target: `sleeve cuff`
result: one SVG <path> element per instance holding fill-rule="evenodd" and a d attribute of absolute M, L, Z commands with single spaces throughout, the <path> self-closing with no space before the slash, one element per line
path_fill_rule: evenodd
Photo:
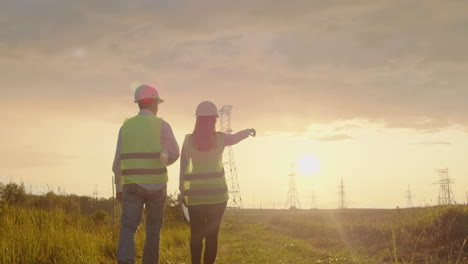
<path fill-rule="evenodd" d="M 248 138 L 251 132 L 251 129 L 246 129 L 242 131 L 242 137 L 243 139 Z"/>

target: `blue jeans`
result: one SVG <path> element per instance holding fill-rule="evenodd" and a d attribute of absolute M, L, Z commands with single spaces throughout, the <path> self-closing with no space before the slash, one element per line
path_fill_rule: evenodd
<path fill-rule="evenodd" d="M 145 206 L 146 212 L 146 237 L 142 262 L 144 264 L 157 264 L 159 260 L 159 252 L 160 234 L 163 218 L 167 193 L 166 186 L 159 190 L 148 190 L 136 184 L 127 184 L 123 186 L 122 199 L 122 207 L 121 224 L 118 249 L 117 252 L 117 259 L 119 264 L 133 264 L 135 259 L 135 243 L 134 238 L 137 228 L 140 223 L 141 217 L 143 210 L 143 206 Z"/>

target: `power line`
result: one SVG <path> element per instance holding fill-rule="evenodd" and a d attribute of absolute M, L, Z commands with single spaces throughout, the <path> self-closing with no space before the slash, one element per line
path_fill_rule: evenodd
<path fill-rule="evenodd" d="M 276 201 L 260 201 L 260 209 L 267 208 L 269 208 L 276 209 L 275 202 Z M 272 205 L 270 206 L 267 205 Z"/>
<path fill-rule="evenodd" d="M 226 179 L 227 183 L 229 186 L 229 194 L 230 198 L 227 206 L 231 208 L 239 209 L 243 208 L 242 200 L 238 181 L 237 172 L 232 146 L 227 146 L 227 148 L 223 155 L 223 163 L 225 171 Z M 219 110 L 220 118 L 220 131 L 228 134 L 232 134 L 231 121 L 231 115 L 232 105 L 225 105 Z"/>

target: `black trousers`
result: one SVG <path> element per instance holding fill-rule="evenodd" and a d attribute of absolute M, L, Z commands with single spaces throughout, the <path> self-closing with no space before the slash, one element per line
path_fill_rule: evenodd
<path fill-rule="evenodd" d="M 192 205 L 188 206 L 189 215 L 190 219 L 191 233 L 190 247 L 191 253 L 192 264 L 201 264 L 201 258 L 203 246 L 203 239 L 205 239 L 204 264 L 213 264 L 216 260 L 218 244 L 218 234 L 223 215 L 226 208 L 227 202 L 223 202 L 225 203 L 197 205 Z"/>

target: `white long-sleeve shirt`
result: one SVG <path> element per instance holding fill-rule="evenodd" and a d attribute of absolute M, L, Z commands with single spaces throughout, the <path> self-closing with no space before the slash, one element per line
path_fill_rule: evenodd
<path fill-rule="evenodd" d="M 167 165 L 168 166 L 174 163 L 178 159 L 180 155 L 179 151 L 179 147 L 173 133 L 171 126 L 167 122 L 163 120 L 161 130 L 160 137 L 160 141 L 163 149 L 162 152 L 167 152 L 169 159 Z M 121 193 L 122 189 L 121 164 L 120 159 L 120 154 L 122 142 L 122 126 L 119 131 L 116 150 L 112 168 L 115 176 L 116 191 Z M 146 183 L 144 184 L 138 184 L 143 187 L 150 190 L 158 190 L 166 186 L 166 183 Z M 138 115 L 153 115 L 153 112 L 147 109 L 143 109 L 139 111 Z"/>

